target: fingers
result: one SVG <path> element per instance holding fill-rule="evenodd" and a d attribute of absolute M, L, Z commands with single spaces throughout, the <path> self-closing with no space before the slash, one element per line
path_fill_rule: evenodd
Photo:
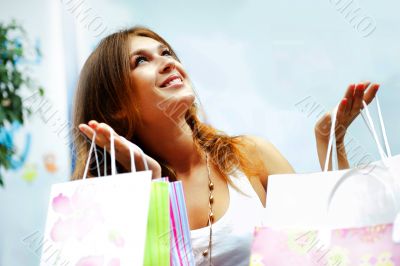
<path fill-rule="evenodd" d="M 373 83 L 369 81 L 365 81 L 357 84 L 350 84 L 347 89 L 343 99 L 339 104 L 336 117 L 337 119 L 335 127 L 336 135 L 336 140 L 343 141 L 347 129 L 355 118 L 359 115 L 360 112 L 363 107 L 363 100 L 368 104 L 373 100 L 379 88 L 379 84 Z M 323 136 L 327 136 L 328 127 L 330 128 L 331 124 L 330 119 L 321 118 L 316 125 L 316 133 Z M 322 129 L 324 129 L 323 133 L 326 134 L 321 134 Z"/>
<path fill-rule="evenodd" d="M 375 83 L 371 83 L 370 81 L 366 81 L 356 84 L 350 84 L 345 94 L 345 98 L 347 99 L 346 110 L 345 108 L 345 113 L 351 116 L 358 115 L 359 111 L 363 109 L 363 100 L 368 104 L 373 100 L 379 88 L 379 84 Z"/>
<path fill-rule="evenodd" d="M 92 128 L 85 124 L 80 124 L 78 127 L 81 132 L 87 137 L 90 139 L 94 138 L 93 137 L 94 132 L 95 132 Z"/>
<path fill-rule="evenodd" d="M 337 114 L 337 118 L 335 126 L 336 143 L 337 142 L 342 142 L 344 138 L 344 136 L 346 132 L 346 125 L 343 125 L 343 121 L 347 120 L 344 118 L 347 116 L 346 111 L 348 103 L 348 102 L 347 98 L 343 98 L 338 107 Z"/>
<path fill-rule="evenodd" d="M 340 102 L 337 112 L 337 120 L 340 121 L 343 116 L 344 118 L 346 110 L 348 104 L 348 100 L 349 99 L 345 98 Z"/>
<path fill-rule="evenodd" d="M 355 84 L 350 84 L 348 87 L 344 97 L 345 98 L 347 99 L 346 106 L 345 113 L 350 113 L 353 102 L 354 92 L 355 88 Z"/>
<path fill-rule="evenodd" d="M 355 115 L 359 113 L 363 105 L 362 103 L 364 94 L 365 87 L 365 83 L 358 83 L 356 87 L 353 99 L 353 105 L 351 109 L 350 114 L 351 116 Z"/>
<path fill-rule="evenodd" d="M 139 166 L 138 169 L 144 169 L 144 165 L 143 160 L 145 160 L 150 168 L 156 172 L 156 176 L 161 175 L 161 168 L 159 164 L 153 159 L 146 155 L 142 158 L 143 155 L 141 150 L 138 146 L 126 139 L 119 135 L 108 125 L 104 123 L 99 123 L 95 120 L 91 120 L 86 124 L 81 124 L 77 127 L 87 136 L 92 139 L 94 132 L 96 132 L 96 137 L 95 142 L 97 146 L 101 147 L 105 147 L 108 152 L 110 152 L 111 132 L 114 136 L 114 145 L 116 153 L 116 160 L 126 169 L 130 169 L 131 165 L 130 144 L 133 149 L 135 161 L 135 165 Z"/>
<path fill-rule="evenodd" d="M 104 123 L 99 123 L 95 120 L 91 120 L 88 124 L 81 124 L 77 127 L 89 138 L 92 139 L 93 137 L 94 132 L 96 132 L 96 134 L 95 143 L 100 147 L 105 147 L 109 152 L 110 142 L 110 129 L 111 129 L 115 137 L 115 147 L 123 145 L 122 140 L 120 140 L 119 135 L 114 132 L 110 126 Z"/>
<path fill-rule="evenodd" d="M 369 81 L 364 81 L 363 83 L 365 87 L 365 91 L 371 84 L 371 82 Z"/>
<path fill-rule="evenodd" d="M 94 133 L 96 133 L 95 141 L 96 145 L 100 147 L 104 147 L 106 142 L 104 138 L 104 136 L 102 136 L 94 129 L 86 124 L 81 124 L 77 127 L 90 139 L 90 142 L 93 138 Z"/>
<path fill-rule="evenodd" d="M 109 133 L 111 129 L 115 134 L 114 130 L 107 124 L 105 123 L 99 123 L 95 120 L 92 120 L 88 122 L 88 125 L 97 132 L 102 134 L 105 135 L 109 136 Z"/>
<path fill-rule="evenodd" d="M 96 120 L 92 120 L 88 122 L 88 125 L 92 127 L 93 128 L 97 127 L 99 124 Z"/>
<path fill-rule="evenodd" d="M 368 104 L 374 99 L 379 89 L 380 85 L 375 83 L 373 84 L 372 84 L 364 94 L 364 98 L 363 96 L 364 101 Z"/>
<path fill-rule="evenodd" d="M 99 123 L 97 126 L 97 131 L 98 133 L 103 135 L 109 139 L 110 139 L 110 130 L 114 135 L 115 137 L 116 135 L 116 134 L 112 128 L 108 125 L 104 123 Z"/>

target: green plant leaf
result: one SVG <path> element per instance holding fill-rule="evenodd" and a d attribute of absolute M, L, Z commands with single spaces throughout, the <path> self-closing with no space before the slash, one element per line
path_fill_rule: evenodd
<path fill-rule="evenodd" d="M 30 73 L 27 71 L 20 71 L 19 64 L 23 64 L 26 55 L 24 52 L 27 47 L 22 44 L 29 43 L 27 33 L 20 23 L 14 19 L 7 23 L 0 22 L 0 127 L 6 127 L 11 125 L 15 121 L 19 121 L 22 125 L 24 122 L 24 114 L 30 115 L 32 112 L 29 108 L 24 106 L 21 96 L 24 90 L 39 90 L 39 96 L 44 97 L 44 91 L 43 87 L 35 85 L 32 78 L 24 73 Z M 17 152 L 11 147 L 6 147 L 4 143 L 0 143 L 0 186 L 4 186 L 4 182 L 1 170 L 7 170 L 11 168 L 11 159 Z M 39 47 L 33 47 L 37 56 L 41 57 L 41 53 Z M 14 36 L 12 39 L 8 36 Z"/>

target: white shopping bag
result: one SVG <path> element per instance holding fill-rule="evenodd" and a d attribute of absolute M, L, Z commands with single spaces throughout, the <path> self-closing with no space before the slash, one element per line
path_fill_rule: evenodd
<path fill-rule="evenodd" d="M 41 259 L 41 266 L 49 265 L 94 266 L 100 265 L 104 266 L 143 265 L 143 260 L 146 235 L 148 209 L 150 196 L 151 171 L 146 171 L 116 174 L 114 137 L 111 131 L 111 175 L 102 177 L 86 179 L 91 153 L 95 149 L 94 134 L 83 178 L 82 179 L 53 185 L 51 189 L 45 232 L 45 236 Z M 132 169 L 135 169 L 134 164 L 133 151 L 130 145 Z"/>
<path fill-rule="evenodd" d="M 303 229 L 300 227 L 259 227 L 255 229 L 251 252 L 250 265 L 286 266 L 337 265 L 400 265 L 400 221 L 396 219 L 393 223 L 377 224 L 368 226 L 356 227 L 349 227 L 337 228 L 338 224 L 333 222 L 329 207 L 338 199 L 335 192 L 340 191 L 341 187 L 346 184 L 345 179 L 349 180 L 358 176 L 350 174 L 342 176 L 333 187 L 332 191 L 328 198 L 326 205 L 327 222 L 313 229 Z M 399 205 L 392 193 L 388 198 L 392 198 L 394 207 Z M 385 181 L 379 180 L 379 184 Z M 393 187 L 388 187 L 389 191 Z"/>
<path fill-rule="evenodd" d="M 399 182 L 400 176 L 400 155 L 391 156 L 380 112 L 379 102 L 377 102 L 381 126 L 385 140 L 386 154 L 380 144 L 371 118 L 364 102 L 367 126 L 373 135 L 382 159 L 365 167 L 338 171 L 327 171 L 331 148 L 333 148 L 332 159 L 336 150 L 334 139 L 335 135 L 334 130 L 336 111 L 332 113 L 332 124 L 330 141 L 325 164 L 325 171 L 319 173 L 269 175 L 265 219 L 265 225 L 283 228 L 293 227 L 306 229 L 317 228 L 329 221 L 329 228 L 339 228 L 367 226 L 377 224 L 393 223 L 399 210 L 400 196 Z M 331 202 L 333 194 L 335 194 L 335 200 Z M 326 210 L 329 205 L 329 212 Z"/>

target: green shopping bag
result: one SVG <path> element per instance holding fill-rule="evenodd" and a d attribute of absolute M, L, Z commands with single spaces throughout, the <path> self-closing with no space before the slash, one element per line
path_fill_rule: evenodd
<path fill-rule="evenodd" d="M 166 266 L 170 265 L 170 220 L 169 197 L 169 185 L 167 182 L 159 181 L 152 181 L 151 188 L 150 203 L 148 212 L 147 231 L 144 261 L 144 266 L 151 266 L 155 265 L 160 266 Z"/>

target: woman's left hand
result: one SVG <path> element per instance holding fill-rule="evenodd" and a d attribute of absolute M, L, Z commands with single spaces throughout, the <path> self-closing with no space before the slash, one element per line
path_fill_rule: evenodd
<path fill-rule="evenodd" d="M 376 83 L 372 83 L 368 82 L 364 82 L 356 84 L 350 84 L 347 89 L 345 94 L 339 105 L 337 113 L 337 119 L 335 128 L 336 132 L 336 141 L 338 144 L 343 143 L 344 139 L 347 129 L 358 115 L 363 108 L 363 100 L 368 104 L 373 100 L 378 90 L 380 85 Z M 329 140 L 329 136 L 331 125 L 331 113 L 327 113 L 316 123 L 315 130 L 316 137 Z"/>
<path fill-rule="evenodd" d="M 347 89 L 345 94 L 338 107 L 335 129 L 336 142 L 338 158 L 339 169 L 344 169 L 349 168 L 349 162 L 348 162 L 344 145 L 344 138 L 348 128 L 363 108 L 363 99 L 368 104 L 373 100 L 378 90 L 380 85 L 376 83 L 370 83 L 369 81 L 356 84 L 350 84 Z M 317 144 L 317 150 L 320 164 L 322 170 L 324 167 L 330 134 L 331 124 L 331 112 L 327 113 L 318 120 L 315 126 L 315 133 Z M 331 165 L 327 168 L 331 170 Z"/>

